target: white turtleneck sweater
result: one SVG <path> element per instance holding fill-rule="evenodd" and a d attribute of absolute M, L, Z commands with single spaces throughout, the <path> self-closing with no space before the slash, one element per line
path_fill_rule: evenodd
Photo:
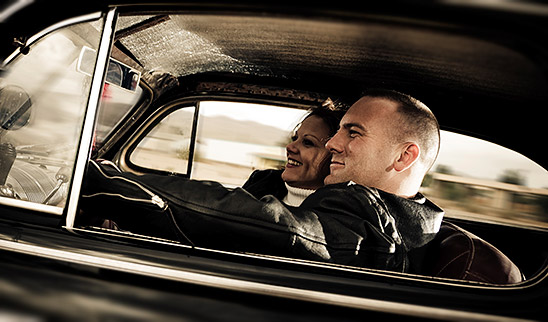
<path fill-rule="evenodd" d="M 300 206 L 301 203 L 311 194 L 316 191 L 313 189 L 305 189 L 289 186 L 286 182 L 285 185 L 288 191 L 288 193 L 284 198 L 282 201 L 286 204 L 290 206 Z"/>

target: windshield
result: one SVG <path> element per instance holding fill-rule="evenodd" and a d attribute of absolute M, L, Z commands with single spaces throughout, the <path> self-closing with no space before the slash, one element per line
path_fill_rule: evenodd
<path fill-rule="evenodd" d="M 60 207 L 64 206 L 67 195 L 66 183 L 70 181 L 91 84 L 91 77 L 77 71 L 78 58 L 83 47 L 97 48 L 100 37 L 101 23 L 96 21 L 77 24 L 53 32 L 31 45 L 28 55 L 18 55 L 7 67 L 7 71 L 0 80 L 0 104 L 2 127 L 0 134 L 0 147 L 3 151 L 0 162 L 1 196 L 13 199 Z"/>

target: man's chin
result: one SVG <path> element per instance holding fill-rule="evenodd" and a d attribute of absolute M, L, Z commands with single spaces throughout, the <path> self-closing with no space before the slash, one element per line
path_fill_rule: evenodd
<path fill-rule="evenodd" d="M 342 182 L 344 182 L 344 180 L 343 180 L 338 176 L 331 174 L 324 179 L 324 183 L 325 185 L 341 183 Z"/>

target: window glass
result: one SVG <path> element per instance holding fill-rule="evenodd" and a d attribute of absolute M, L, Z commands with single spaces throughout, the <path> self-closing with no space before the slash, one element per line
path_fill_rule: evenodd
<path fill-rule="evenodd" d="M 212 179 L 230 186 L 240 186 L 245 182 L 254 169 L 282 168 L 286 161 L 285 145 L 290 141 L 291 133 L 307 112 L 306 110 L 267 105 L 226 102 L 205 101 L 200 103 L 200 112 L 196 150 L 192 172 L 192 178 L 199 179 Z"/>
<path fill-rule="evenodd" d="M 78 71 L 77 67 L 83 46 L 96 49 L 99 43 L 102 25 L 100 21 L 76 24 L 51 33 L 32 45 L 28 54 L 16 57 L 7 67 L 7 71 L 0 80 L 0 120 L 1 124 L 0 137 L 0 172 L 1 200 L 7 201 L 4 197 L 60 207 L 64 205 L 67 195 L 66 183 L 70 180 L 91 83 L 91 77 Z"/>
<path fill-rule="evenodd" d="M 153 169 L 183 174 L 187 174 L 188 164 L 190 153 L 190 148 L 195 110 L 195 106 L 178 109 L 161 120 L 139 143 L 130 156 L 130 162 L 135 165 L 145 168 Z"/>
<path fill-rule="evenodd" d="M 285 146 L 290 140 L 290 133 L 306 114 L 305 110 L 266 105 L 232 102 L 200 101 L 197 131 L 192 162 L 191 178 L 217 181 L 229 186 L 241 186 L 255 169 L 279 168 L 285 164 Z M 193 118 L 195 109 L 190 106 L 175 111 L 158 123 L 154 128 L 137 146 L 130 156 L 130 163 L 141 167 L 179 173 L 187 174 Z"/>
<path fill-rule="evenodd" d="M 423 193 L 442 207 L 447 212 L 446 216 L 485 221 L 495 221 L 501 223 L 533 225 L 548 227 L 548 172 L 540 166 L 524 156 L 513 151 L 492 143 L 458 134 L 442 131 L 440 154 L 432 169 L 424 180 L 422 189 Z"/>

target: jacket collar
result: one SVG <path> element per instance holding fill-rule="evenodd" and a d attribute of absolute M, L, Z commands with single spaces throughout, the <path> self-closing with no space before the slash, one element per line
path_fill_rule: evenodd
<path fill-rule="evenodd" d="M 397 228 L 400 233 L 407 248 L 415 248 L 420 247 L 431 241 L 439 231 L 444 214 L 443 210 L 425 197 L 419 193 L 412 199 L 403 198 L 396 195 L 379 190 L 376 191 L 382 201 L 383 200 L 389 212 L 395 219 Z"/>

